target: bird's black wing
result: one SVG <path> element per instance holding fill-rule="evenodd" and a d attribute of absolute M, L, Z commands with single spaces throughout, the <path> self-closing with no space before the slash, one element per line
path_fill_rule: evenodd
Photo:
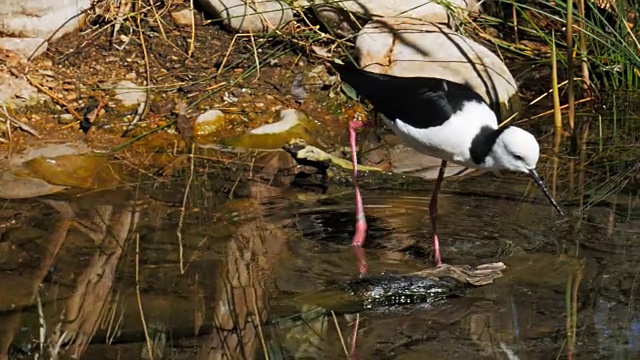
<path fill-rule="evenodd" d="M 400 77 L 370 72 L 359 69 L 352 65 L 333 64 L 343 81 L 352 86 L 359 96 L 368 100 L 376 110 L 392 121 L 399 119 L 413 127 L 422 129 L 439 126 L 449 119 L 453 114 L 461 109 L 465 102 L 473 101 L 484 102 L 481 96 L 465 85 L 442 79 L 422 77 Z"/>

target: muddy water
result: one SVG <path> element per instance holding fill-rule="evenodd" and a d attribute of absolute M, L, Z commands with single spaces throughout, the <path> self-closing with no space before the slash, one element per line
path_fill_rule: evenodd
<path fill-rule="evenodd" d="M 322 195 L 305 190 L 284 189 L 257 182 L 220 184 L 214 173 L 194 179 L 187 200 L 183 201 L 187 178 L 168 183 L 144 183 L 132 188 L 72 196 L 3 202 L 0 213 L 0 354 L 9 359 L 69 357 L 88 359 L 265 359 L 334 359 L 350 357 L 364 359 L 634 359 L 640 356 L 640 320 L 636 303 L 640 257 L 640 211 L 632 192 L 608 198 L 583 215 L 561 220 L 525 178 L 484 176 L 447 181 L 440 203 L 440 236 L 445 263 L 474 265 L 501 260 L 509 267 L 495 283 L 430 307 L 418 305 L 376 309 L 353 313 L 340 306 L 340 299 L 319 299 L 326 289 L 339 288 L 358 275 L 358 264 L 350 246 L 354 220 L 353 193 L 348 187 Z M 433 265 L 427 206 L 431 183 L 425 180 L 424 191 L 410 193 L 365 191 L 364 196 L 369 223 L 366 253 L 370 273 L 416 271 Z"/>

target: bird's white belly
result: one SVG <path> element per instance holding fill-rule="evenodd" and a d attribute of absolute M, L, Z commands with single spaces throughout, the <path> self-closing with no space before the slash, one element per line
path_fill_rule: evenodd
<path fill-rule="evenodd" d="M 442 138 L 437 136 L 437 132 L 433 132 L 433 128 L 429 130 L 417 130 L 410 128 L 408 129 L 400 124 L 388 123 L 393 132 L 407 145 L 413 148 L 419 152 L 426 155 L 448 161 L 459 163 L 464 163 L 469 156 L 464 154 L 460 151 L 461 147 L 456 147 L 453 141 L 446 141 Z M 431 136 L 428 134 L 434 134 Z"/>
<path fill-rule="evenodd" d="M 497 120 L 494 118 L 481 116 L 477 111 L 471 111 L 465 107 L 461 111 L 454 114 L 450 119 L 440 126 L 423 129 L 414 128 L 399 119 L 392 121 L 382 116 L 383 119 L 396 135 L 408 145 L 423 154 L 462 165 L 471 168 L 478 168 L 478 165 L 473 162 L 470 155 L 470 148 L 473 140 L 483 126 L 489 126 L 493 128 L 497 128 Z M 470 117 L 471 113 L 476 116 Z"/>

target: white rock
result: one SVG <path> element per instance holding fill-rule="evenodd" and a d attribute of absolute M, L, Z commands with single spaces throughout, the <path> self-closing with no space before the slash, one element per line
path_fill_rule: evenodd
<path fill-rule="evenodd" d="M 456 33 L 445 26 L 406 18 L 387 19 L 368 23 L 357 36 L 356 49 L 361 67 L 369 71 L 400 76 L 420 76 L 441 78 L 468 85 L 480 94 L 490 103 L 508 104 L 505 107 L 512 108 L 517 102 L 517 83 L 504 63 L 493 53 L 481 45 Z"/>
<path fill-rule="evenodd" d="M 23 163 L 41 157 L 46 157 L 51 158 L 66 155 L 76 155 L 89 153 L 91 150 L 85 142 L 71 142 L 61 141 L 59 142 L 47 140 L 33 143 L 23 152 L 12 154 L 9 168 L 0 172 L 0 198 L 13 199 L 20 199 L 29 198 L 52 194 L 65 190 L 69 186 L 53 185 L 40 178 L 29 176 L 27 170 L 21 167 Z"/>
<path fill-rule="evenodd" d="M 20 38 L 2 37 L 0 40 L 0 48 L 3 49 L 12 51 L 18 54 L 26 59 L 30 58 L 31 56 L 36 57 L 43 53 L 47 50 L 47 43 L 44 39 L 40 38 Z"/>
<path fill-rule="evenodd" d="M 259 33 L 281 28 L 288 23 L 293 20 L 293 12 L 289 5 L 284 2 L 276 0 L 199 0 L 199 4 L 203 7 L 204 11 L 211 14 L 217 18 L 222 19 L 225 26 L 233 30 L 240 32 L 247 32 Z"/>
<path fill-rule="evenodd" d="M 269 134 L 282 133 L 287 131 L 300 124 L 301 122 L 299 119 L 302 117 L 307 117 L 303 113 L 295 109 L 286 109 L 279 112 L 279 121 L 261 126 L 250 131 L 251 134 Z"/>
<path fill-rule="evenodd" d="M 319 137 L 323 133 L 316 122 L 305 113 L 296 109 L 282 109 L 276 115 L 275 122 L 255 128 L 248 133 L 240 136 L 228 139 L 222 139 L 221 143 L 225 145 L 241 148 L 262 149 L 268 150 L 281 149 L 283 145 L 292 139 L 301 139 L 305 140 L 307 144 L 319 145 Z"/>
<path fill-rule="evenodd" d="M 172 19 L 178 24 L 180 25 L 191 26 L 193 22 L 192 19 L 193 21 L 192 13 L 190 9 L 183 9 L 183 10 L 172 12 L 171 15 Z"/>
<path fill-rule="evenodd" d="M 340 36 L 346 36 L 350 30 L 357 30 L 357 25 L 351 16 L 342 12 L 341 9 L 368 18 L 404 17 L 432 22 L 454 24 L 455 17 L 464 17 L 470 13 L 481 11 L 477 0 L 448 0 L 444 1 L 432 0 L 343 0 L 339 1 L 331 0 L 296 0 L 296 6 L 305 7 L 310 6 L 314 9 L 315 15 Z"/>
<path fill-rule="evenodd" d="M 120 101 L 123 106 L 127 107 L 132 106 L 136 106 L 144 102 L 146 98 L 146 92 L 144 88 L 139 86 L 132 82 L 127 80 L 124 80 L 119 82 L 112 87 L 115 92 L 115 98 Z"/>
<path fill-rule="evenodd" d="M 3 0 L 0 9 L 0 33 L 4 33 L 10 36 L 21 37 L 30 37 L 47 38 L 53 34 L 52 40 L 81 27 L 84 23 L 86 15 L 76 16 L 91 6 L 92 0 Z"/>

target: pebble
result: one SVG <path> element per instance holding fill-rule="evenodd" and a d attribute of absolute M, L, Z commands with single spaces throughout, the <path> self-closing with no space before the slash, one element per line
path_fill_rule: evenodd
<path fill-rule="evenodd" d="M 57 119 L 59 124 L 64 125 L 71 123 L 75 120 L 73 116 L 70 114 L 62 114 L 57 117 Z"/>
<path fill-rule="evenodd" d="M 191 26 L 193 22 L 192 21 L 192 14 L 190 9 L 183 9 L 183 10 L 172 12 L 171 15 L 172 19 L 178 24 L 180 25 Z"/>

